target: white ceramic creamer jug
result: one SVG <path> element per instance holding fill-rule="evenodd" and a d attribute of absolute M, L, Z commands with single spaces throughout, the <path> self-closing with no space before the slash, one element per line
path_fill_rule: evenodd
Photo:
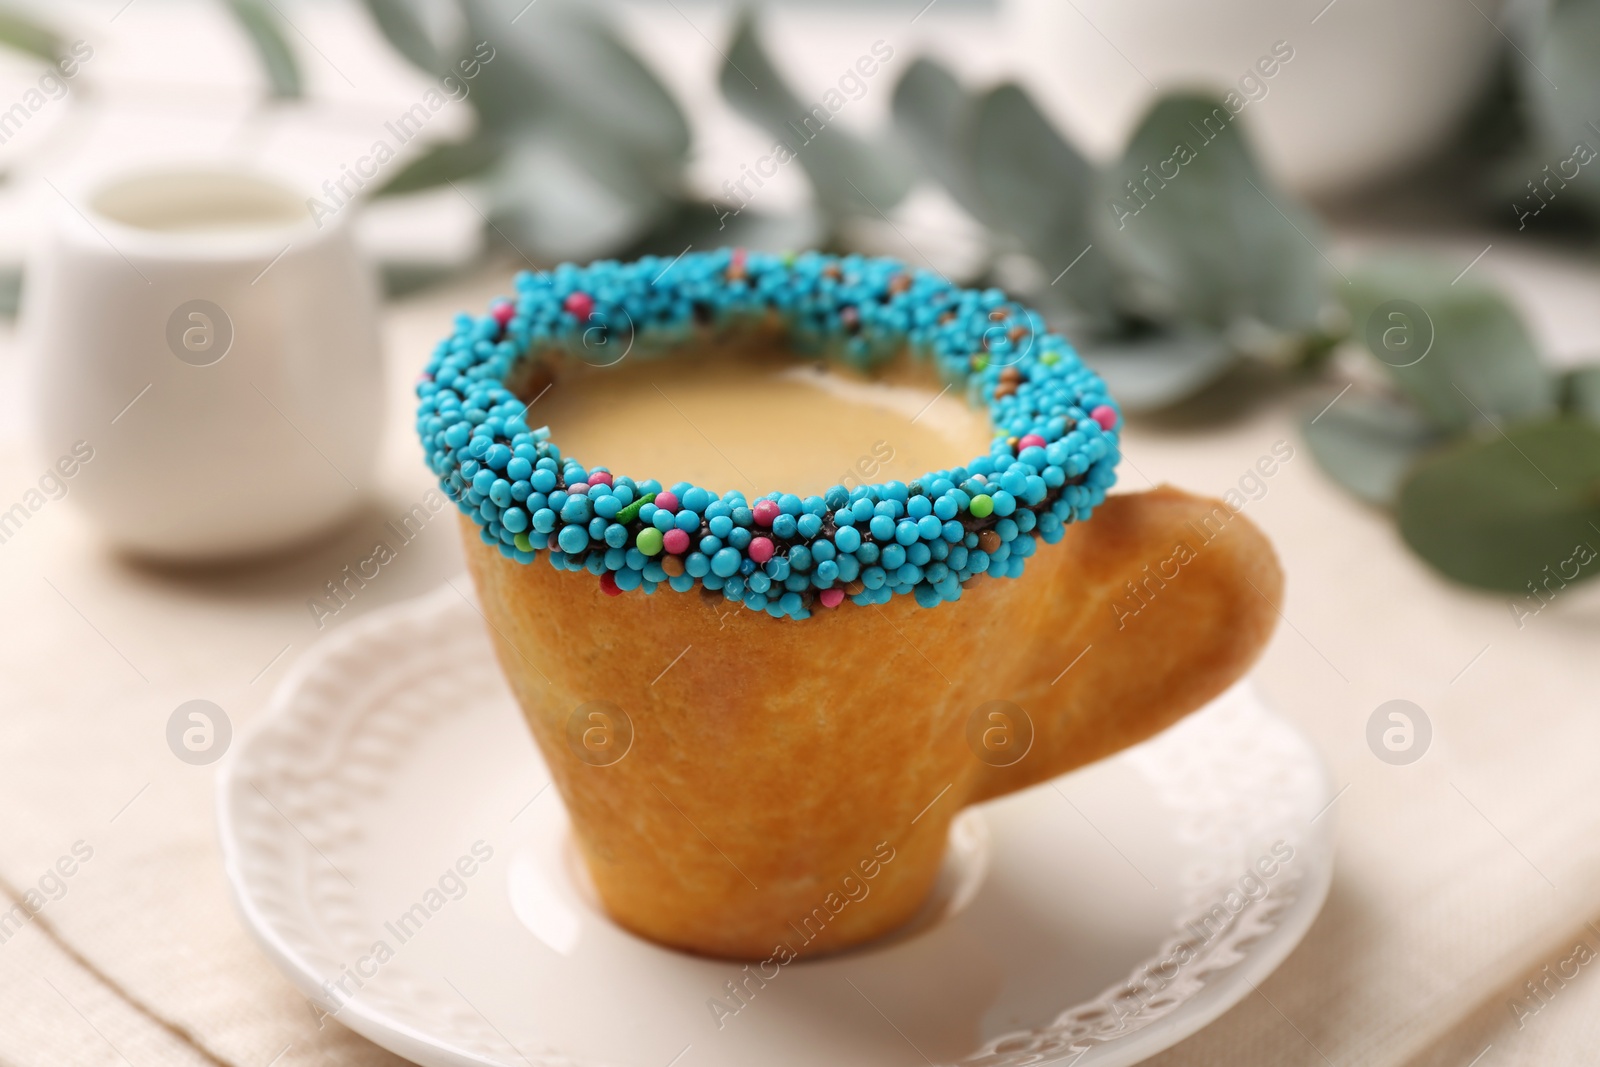
<path fill-rule="evenodd" d="M 175 170 L 122 176 L 58 198 L 59 212 L 26 272 L 22 326 L 35 428 L 43 454 L 54 455 L 84 441 L 94 457 L 75 474 L 72 494 L 112 544 L 140 556 L 202 562 L 266 552 L 323 531 L 349 514 L 369 482 L 379 438 L 382 396 L 376 289 L 372 273 L 356 252 L 345 213 L 313 221 L 301 196 L 275 179 L 227 170 Z"/>

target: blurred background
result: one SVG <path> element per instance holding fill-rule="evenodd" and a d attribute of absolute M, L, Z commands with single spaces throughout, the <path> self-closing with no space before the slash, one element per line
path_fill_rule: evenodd
<path fill-rule="evenodd" d="M 135 0 L 126 4 L 8 5 L 1 26 L 0 193 L 0 308 L 18 309 L 29 255 L 112 179 L 154 170 L 218 166 L 281 179 L 317 226 L 347 222 L 390 299 L 529 266 L 729 245 L 891 254 L 972 285 L 999 285 L 1040 307 L 1106 377 L 1127 412 L 1199 426 L 1319 380 L 1355 388 L 1304 428 L 1316 460 L 1357 498 L 1396 511 L 1409 544 L 1449 575 L 1470 584 L 1517 591 L 1588 513 L 1513 535 L 1493 524 L 1464 529 L 1451 478 L 1493 478 L 1501 454 L 1518 448 L 1590 470 L 1600 457 L 1589 435 L 1549 423 L 1600 406 L 1600 378 L 1581 366 L 1593 342 L 1558 295 L 1589 280 L 1600 202 L 1600 86 L 1587 63 L 1600 39 L 1600 12 L 1593 3 L 1429 0 L 1394 9 L 1365 0 L 1305 4 L 972 0 L 862 4 L 571 3 L 566 0 L 375 0 L 346 3 Z M 1447 444 L 1454 464 L 1418 481 L 1417 462 Z M 26 385 L 5 391 L 15 427 L 27 419 Z M 1555 303 L 1530 327 L 1529 302 Z M 1495 428 L 1502 420 L 1522 426 L 1513 442 Z"/>
<path fill-rule="evenodd" d="M 322 1023 L 244 935 L 232 913 L 214 842 L 208 767 L 162 733 L 186 700 L 242 730 L 323 633 L 449 580 L 466 587 L 452 522 L 404 525 L 433 490 L 412 429 L 412 383 L 453 316 L 511 291 L 511 274 L 600 258 L 724 246 L 891 255 L 1040 308 L 1107 379 L 1126 416 L 1122 489 L 1165 483 L 1219 496 L 1263 525 L 1291 575 L 1284 623 L 1256 676 L 1264 692 L 1318 738 L 1342 784 L 1340 872 L 1322 919 L 1265 990 L 1171 1053 L 1169 1063 L 1577 1063 L 1598 1036 L 1600 985 L 1565 994 L 1535 1026 L 1507 1007 L 1544 961 L 1566 959 L 1600 895 L 1591 758 L 1600 557 L 1600 0 L 0 0 L 0 893 L 26 885 L 82 834 L 99 857 L 26 932 L 0 946 L 0 1062 L 281 1063 L 386 1061 L 361 1039 Z M 1397 698 L 1435 717 L 1414 769 L 1368 748 L 1373 710 Z M 260 218 L 268 238 L 243 243 L 170 220 L 171 193 Z M 151 174 L 212 176 L 166 194 L 140 184 Z"/>

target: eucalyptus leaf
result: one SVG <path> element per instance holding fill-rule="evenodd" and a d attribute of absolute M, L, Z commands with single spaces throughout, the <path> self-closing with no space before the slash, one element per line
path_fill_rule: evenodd
<path fill-rule="evenodd" d="M 964 209 L 981 221 L 986 221 L 987 210 L 976 190 L 972 158 L 966 143 L 975 108 L 973 100 L 949 70 L 933 61 L 919 57 L 909 67 L 896 86 L 892 100 L 893 119 L 921 163 Z"/>
<path fill-rule="evenodd" d="M 1345 294 L 1355 333 L 1435 426 L 1452 433 L 1487 420 L 1526 420 L 1549 415 L 1555 408 L 1556 388 L 1517 312 L 1498 291 L 1458 275 L 1460 270 L 1425 261 L 1388 258 L 1351 272 Z"/>
<path fill-rule="evenodd" d="M 1131 413 L 1146 412 L 1168 407 L 1197 393 L 1226 373 L 1237 358 L 1223 338 L 1211 333 L 1192 332 L 1160 335 L 1088 347 L 1081 351 L 1082 357 L 1102 378 L 1123 409 Z"/>
<path fill-rule="evenodd" d="M 848 101 L 837 88 L 830 88 L 813 104 L 803 103 L 785 84 L 759 42 L 752 15 L 747 10 L 740 18 L 719 76 L 720 90 L 737 112 L 763 128 L 776 142 L 770 155 L 780 166 L 793 158 L 809 177 L 819 209 L 835 220 L 857 215 L 876 216 L 897 204 L 909 190 L 913 175 L 893 143 L 882 140 L 870 145 L 839 125 L 835 117 Z"/>
<path fill-rule="evenodd" d="M 1221 101 L 1209 96 L 1181 94 L 1160 99 L 1139 124 L 1121 160 L 1109 168 L 1096 211 L 1097 229 L 1126 269 L 1129 296 L 1137 310 L 1155 319 L 1199 322 L 1224 331 L 1238 318 L 1252 317 L 1278 330 L 1295 334 L 1316 333 L 1327 298 L 1328 267 L 1319 249 L 1322 233 L 1309 214 L 1275 189 L 1257 164 L 1234 115 Z"/>
<path fill-rule="evenodd" d="M 523 32 L 518 32 L 515 44 L 509 44 L 503 31 L 509 17 L 498 0 L 459 0 L 467 22 L 466 39 L 471 42 L 490 42 L 489 62 L 483 66 L 474 82 L 468 101 L 476 111 L 482 133 L 504 138 L 518 131 L 548 122 L 565 102 L 559 90 L 546 82 L 536 53 L 539 46 L 537 29 L 531 41 L 523 43 Z M 526 31 L 549 12 L 532 13 L 545 5 L 547 0 L 542 0 L 511 29 Z"/>
<path fill-rule="evenodd" d="M 1558 207 L 1563 199 L 1582 203 L 1594 212 L 1600 209 L 1600 103 L 1600 6 L 1594 0 L 1558 0 L 1543 6 L 1543 16 L 1525 54 L 1527 61 L 1517 67 L 1535 134 L 1533 148 L 1536 153 L 1514 208 L 1517 213 L 1542 211 L 1546 202 Z M 1587 151 L 1574 151 L 1581 144 Z"/>
<path fill-rule="evenodd" d="M 302 81 L 297 59 L 283 32 L 281 16 L 264 0 L 227 0 L 227 5 L 251 42 L 269 82 L 272 96 L 282 99 L 294 99 L 302 96 Z"/>
<path fill-rule="evenodd" d="M 1600 566 L 1582 566 L 1584 554 L 1591 562 L 1600 546 L 1600 428 L 1575 419 L 1565 418 L 1522 425 L 1508 430 L 1506 436 L 1466 442 L 1421 460 L 1401 487 L 1398 510 L 1401 533 L 1411 547 L 1447 576 L 1476 587 L 1527 594 L 1553 573 L 1565 582 L 1594 575 Z"/>
<path fill-rule="evenodd" d="M 1092 165 L 1058 133 L 1020 86 L 1007 83 L 995 87 L 977 102 L 965 153 L 972 161 L 976 190 L 983 204 L 982 218 L 1010 235 L 1026 249 L 1066 298 L 1094 315 L 1103 326 L 1112 319 L 1110 266 L 1104 251 L 1090 248 L 1095 241 L 1088 217 L 1097 183 Z"/>
<path fill-rule="evenodd" d="M 493 49 L 473 83 L 472 100 L 489 135 L 505 137 L 561 118 L 570 136 L 607 144 L 606 153 L 650 174 L 661 187 L 675 187 L 690 142 L 686 117 L 662 84 L 596 11 L 568 0 L 541 0 L 530 7 L 522 0 L 464 0 L 470 39 L 476 47 Z"/>
<path fill-rule="evenodd" d="M 1591 364 L 1570 369 L 1561 376 L 1559 386 L 1562 410 L 1600 426 L 1600 365 Z"/>
<path fill-rule="evenodd" d="M 663 205 L 623 196 L 604 183 L 595 181 L 592 172 L 582 164 L 569 139 L 556 132 L 541 134 L 526 133 L 508 144 L 502 166 L 496 168 L 488 191 L 491 202 L 489 215 L 493 232 L 529 262 L 584 261 L 595 259 L 643 238 L 661 216 Z"/>
<path fill-rule="evenodd" d="M 1388 508 L 1397 504 L 1400 486 L 1411 467 L 1425 452 L 1441 443 L 1442 436 L 1410 405 L 1388 397 L 1353 394 L 1336 398 L 1331 406 L 1319 406 L 1304 415 L 1302 430 L 1314 459 L 1326 474 L 1355 496 L 1369 503 Z"/>
<path fill-rule="evenodd" d="M 507 143 L 513 146 L 528 142 L 540 144 L 557 142 L 572 162 L 585 170 L 594 184 L 628 203 L 630 210 L 658 220 L 668 214 L 683 197 L 677 176 L 679 168 L 663 163 L 657 165 L 636 153 L 634 146 L 616 137 L 595 135 L 569 114 L 563 112 L 539 127 L 516 131 Z"/>
<path fill-rule="evenodd" d="M 18 11 L 5 9 L 0 11 L 0 46 L 25 53 L 48 62 L 55 62 L 63 55 L 63 42 L 54 30 L 43 24 L 34 21 Z"/>
<path fill-rule="evenodd" d="M 0 316 L 13 317 L 17 315 L 20 307 L 22 280 L 22 271 L 20 267 L 0 267 Z"/>
<path fill-rule="evenodd" d="M 491 218 L 501 238 L 525 254 L 547 259 L 590 259 L 637 241 L 670 211 L 679 198 L 688 143 L 687 121 L 663 87 L 596 13 L 566 0 L 543 0 L 532 6 L 500 0 L 461 0 L 469 42 L 479 67 L 468 98 L 480 119 L 477 139 L 501 145 L 503 164 L 491 170 Z"/>
<path fill-rule="evenodd" d="M 459 265 L 422 264 L 401 262 L 393 263 L 379 262 L 378 268 L 383 297 L 390 300 L 402 298 L 413 293 L 438 285 L 457 275 L 461 269 Z"/>
<path fill-rule="evenodd" d="M 441 75 L 447 71 L 449 63 L 430 33 L 418 7 L 412 0 L 363 0 L 365 7 L 387 40 L 398 52 L 419 69 L 434 75 Z"/>
<path fill-rule="evenodd" d="M 479 137 L 464 142 L 436 144 L 408 164 L 390 180 L 374 192 L 372 196 L 389 196 L 405 194 L 455 181 L 477 177 L 497 163 L 503 154 L 503 146 L 496 141 Z"/>
<path fill-rule="evenodd" d="M 816 246 L 825 236 L 826 226 L 817 212 L 805 208 L 770 214 L 759 213 L 752 208 L 736 213 L 727 208 L 701 202 L 685 201 L 674 208 L 639 242 L 621 254 L 627 259 L 649 254 L 671 258 L 691 249 L 707 249 L 728 246 L 771 252 L 787 252 Z"/>

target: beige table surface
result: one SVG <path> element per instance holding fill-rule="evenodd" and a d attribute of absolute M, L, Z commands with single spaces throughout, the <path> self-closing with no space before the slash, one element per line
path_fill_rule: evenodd
<path fill-rule="evenodd" d="M 1391 522 L 1343 497 L 1317 471 L 1294 431 L 1294 405 L 1332 398 L 1338 381 L 1259 408 L 1238 421 L 1196 433 L 1135 425 L 1127 434 L 1124 487 L 1163 481 L 1221 495 L 1280 439 L 1296 450 L 1246 513 L 1274 536 L 1290 576 L 1286 617 L 1256 674 L 1269 700 L 1318 739 L 1340 782 L 1338 871 L 1323 915 L 1283 967 L 1220 1022 L 1153 1061 L 1164 1065 L 1427 1064 L 1589 1063 L 1600 1028 L 1600 980 L 1587 967 L 1520 1020 L 1508 1005 L 1543 966 L 1569 958 L 1580 941 L 1599 953 L 1600 823 L 1593 754 L 1600 750 L 1599 595 L 1573 590 L 1519 630 L 1504 599 L 1449 587 L 1404 550 Z M 215 769 L 183 765 L 165 746 L 164 725 L 176 705 L 199 696 L 221 704 L 237 729 L 249 726 L 289 664 L 319 637 L 305 600 L 345 564 L 365 557 L 386 519 L 404 512 L 430 485 L 410 429 L 409 383 L 451 313 L 505 289 L 503 273 L 391 307 L 386 320 L 391 411 L 380 476 L 358 521 L 298 555 L 247 570 L 204 574 L 154 571 L 109 556 L 66 501 L 52 502 L 0 550 L 0 891 L 15 898 L 79 843 L 94 851 L 27 928 L 0 945 L 0 1065 L 377 1063 L 395 1059 L 314 1011 L 259 952 L 234 915 L 220 868 L 212 796 Z M 1477 267 L 1514 287 L 1550 348 L 1565 357 L 1600 350 L 1599 271 L 1584 265 L 1496 250 Z M 452 528 L 433 524 L 330 625 L 426 591 L 462 568 Z M 1389 767 L 1367 750 L 1363 727 L 1375 706 L 1394 697 L 1418 702 L 1434 722 L 1433 748 L 1414 766 Z M 19 436 L 11 388 L 0 406 L 0 506 L 20 496 L 45 463 Z M 9 381 L 17 344 L 8 333 L 0 347 L 0 376 Z M 1484 241 L 1446 246 L 1464 265 Z"/>

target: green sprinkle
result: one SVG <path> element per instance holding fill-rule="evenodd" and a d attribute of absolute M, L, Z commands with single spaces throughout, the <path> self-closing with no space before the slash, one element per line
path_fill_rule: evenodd
<path fill-rule="evenodd" d="M 614 521 L 626 525 L 636 519 L 643 505 L 653 501 L 656 495 L 654 492 L 643 495 L 616 513 Z"/>
<path fill-rule="evenodd" d="M 535 550 L 525 533 L 518 533 L 514 535 L 514 544 L 516 548 L 524 552 L 531 552 Z"/>
<path fill-rule="evenodd" d="M 985 518 L 992 514 L 994 509 L 994 503 L 991 497 L 985 494 L 981 494 L 972 498 L 970 505 L 970 511 L 973 516 L 979 518 Z"/>
<path fill-rule="evenodd" d="M 646 556 L 654 556 L 662 551 L 664 542 L 663 532 L 651 526 L 641 530 L 636 539 L 636 548 Z"/>

